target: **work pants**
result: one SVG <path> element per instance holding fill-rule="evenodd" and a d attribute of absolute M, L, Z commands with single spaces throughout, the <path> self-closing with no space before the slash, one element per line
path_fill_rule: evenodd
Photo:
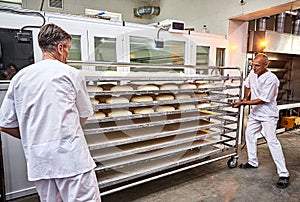
<path fill-rule="evenodd" d="M 271 155 L 276 166 L 279 177 L 288 177 L 289 173 L 287 169 L 284 156 L 281 145 L 279 141 L 276 136 L 277 118 L 273 117 L 259 117 L 250 115 L 248 120 L 246 132 L 246 142 L 248 154 L 248 163 L 254 166 L 258 167 L 257 148 L 257 135 L 264 131 L 264 136 L 267 142 Z"/>
<path fill-rule="evenodd" d="M 45 179 L 36 181 L 34 182 L 38 193 L 40 197 L 41 202 L 80 202 L 78 201 L 85 202 L 101 202 L 100 195 L 97 179 L 94 170 L 71 177 L 65 178 Z"/>

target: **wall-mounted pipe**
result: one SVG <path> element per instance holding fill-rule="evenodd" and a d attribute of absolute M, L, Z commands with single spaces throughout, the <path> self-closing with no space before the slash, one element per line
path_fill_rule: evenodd
<path fill-rule="evenodd" d="M 159 15 L 160 13 L 160 7 L 146 6 L 142 7 L 140 7 L 134 10 L 134 16 L 136 17 L 140 17 L 145 14 L 155 15 Z"/>

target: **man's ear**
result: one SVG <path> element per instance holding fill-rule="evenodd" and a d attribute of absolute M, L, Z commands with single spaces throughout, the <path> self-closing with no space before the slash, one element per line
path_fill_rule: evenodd
<path fill-rule="evenodd" d="M 57 50 L 60 55 L 63 53 L 63 44 L 59 43 L 57 46 Z"/>

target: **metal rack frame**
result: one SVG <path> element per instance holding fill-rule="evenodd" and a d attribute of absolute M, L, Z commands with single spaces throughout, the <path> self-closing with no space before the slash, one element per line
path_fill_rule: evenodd
<path fill-rule="evenodd" d="M 180 66 L 169 65 L 171 66 L 118 63 L 92 63 L 84 64 L 80 65 L 115 66 L 113 67 L 158 68 L 174 69 L 195 68 L 209 69 L 211 72 L 229 70 L 238 72 L 237 76 L 228 74 L 224 76 L 219 74 L 203 75 L 181 75 L 177 77 L 161 76 L 156 77 L 134 76 L 134 73 L 128 76 L 86 76 L 87 82 L 91 82 L 95 85 L 100 82 L 113 82 L 117 83 L 146 82 L 152 83 L 159 82 L 188 82 L 204 81 L 212 83 L 217 82 L 225 82 L 220 86 L 216 85 L 210 88 L 164 90 L 150 90 L 112 91 L 106 90 L 99 92 L 89 92 L 90 97 L 100 96 L 153 95 L 168 93 L 176 94 L 181 93 L 209 93 L 207 97 L 172 100 L 144 102 L 133 102 L 117 104 L 100 103 L 92 106 L 95 111 L 101 110 L 126 109 L 141 107 L 153 107 L 163 105 L 193 104 L 205 101 L 213 102 L 215 104 L 208 107 L 164 112 L 155 112 L 148 114 L 133 114 L 128 116 L 110 117 L 88 120 L 84 129 L 90 151 L 97 165 L 95 170 L 99 179 L 99 184 L 101 191 L 101 195 L 105 195 L 140 184 L 208 163 L 226 158 L 230 158 L 227 164 L 230 169 L 237 166 L 238 131 L 240 119 L 239 110 L 233 111 L 228 109 L 232 107 L 229 101 L 241 98 L 242 73 L 240 69 L 236 67 Z M 177 125 L 182 126 L 176 129 L 168 129 L 150 133 L 145 135 L 140 133 L 133 136 L 124 135 L 129 132 L 158 127 L 162 128 Z M 120 136 L 114 139 L 109 135 L 120 132 Z M 96 142 L 88 141 L 92 137 L 99 138 Z M 237 90 L 237 93 L 227 93 L 226 90 Z M 172 117 L 162 121 L 160 117 Z M 149 121 L 138 122 L 145 119 Z M 209 130 L 208 133 L 200 132 Z M 175 161 L 169 160 L 176 157 Z M 225 81 L 231 81 L 229 85 Z"/>

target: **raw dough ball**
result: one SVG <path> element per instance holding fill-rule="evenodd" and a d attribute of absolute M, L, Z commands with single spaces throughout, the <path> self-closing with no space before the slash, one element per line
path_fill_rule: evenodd
<path fill-rule="evenodd" d="M 190 99 L 191 97 L 191 95 L 187 94 L 176 94 L 175 97 L 177 100 L 186 99 Z"/>
<path fill-rule="evenodd" d="M 114 117 L 123 116 L 127 116 L 132 115 L 132 112 L 128 111 L 129 110 L 119 109 L 113 109 L 112 111 L 108 113 L 108 117 Z"/>
<path fill-rule="evenodd" d="M 138 90 L 159 90 L 159 87 L 155 85 L 147 84 L 149 85 L 138 86 L 137 89 Z"/>
<path fill-rule="evenodd" d="M 99 92 L 104 91 L 102 90 L 104 89 L 99 86 L 87 86 L 87 91 L 90 92 Z"/>
<path fill-rule="evenodd" d="M 110 89 L 112 91 L 133 91 L 133 88 L 130 86 L 125 85 L 123 86 L 115 86 Z"/>
<path fill-rule="evenodd" d="M 94 98 L 89 99 L 91 100 L 91 104 L 99 104 L 99 100 L 98 100 Z"/>
<path fill-rule="evenodd" d="M 155 111 L 158 112 L 163 112 L 174 111 L 175 109 L 175 107 L 171 106 L 159 106 L 157 107 L 156 107 Z"/>
<path fill-rule="evenodd" d="M 162 95 L 157 95 L 155 99 L 160 101 L 167 100 L 174 100 L 174 96 L 172 95 L 164 94 L 160 94 Z"/>
<path fill-rule="evenodd" d="M 202 108 L 209 107 L 212 105 L 209 103 L 199 103 L 201 104 L 197 104 L 197 108 Z"/>
<path fill-rule="evenodd" d="M 177 85 L 175 84 L 165 84 L 161 86 L 160 85 L 160 90 L 175 90 L 179 89 Z"/>
<path fill-rule="evenodd" d="M 197 88 L 195 84 L 184 83 L 180 85 L 180 89 L 196 89 Z"/>
<path fill-rule="evenodd" d="M 108 91 L 113 87 L 116 85 L 108 83 L 107 84 L 103 84 L 99 85 L 104 89 L 102 90 Z"/>
<path fill-rule="evenodd" d="M 209 96 L 209 94 L 207 93 L 196 93 L 194 94 L 196 98 L 201 98 Z"/>
<path fill-rule="evenodd" d="M 191 104 L 183 104 L 179 105 L 178 109 L 181 110 L 194 109 L 195 109 L 195 105 Z"/>
<path fill-rule="evenodd" d="M 152 108 L 148 107 L 139 107 L 141 108 L 137 108 L 133 110 L 134 114 L 149 114 L 154 112 L 154 110 Z"/>
<path fill-rule="evenodd" d="M 107 104 L 114 104 L 119 103 L 117 104 L 125 103 L 129 103 L 129 99 L 128 99 L 124 97 L 109 97 L 111 98 L 107 98 L 106 101 Z"/>
<path fill-rule="evenodd" d="M 132 102 L 149 102 L 153 101 L 153 98 L 151 96 L 145 95 L 141 95 L 139 96 L 133 96 L 131 99 Z"/>
<path fill-rule="evenodd" d="M 96 112 L 92 115 L 94 116 L 92 116 L 87 119 L 91 119 L 89 120 L 94 119 L 98 119 L 106 117 L 105 113 L 98 111 L 100 112 Z"/>

